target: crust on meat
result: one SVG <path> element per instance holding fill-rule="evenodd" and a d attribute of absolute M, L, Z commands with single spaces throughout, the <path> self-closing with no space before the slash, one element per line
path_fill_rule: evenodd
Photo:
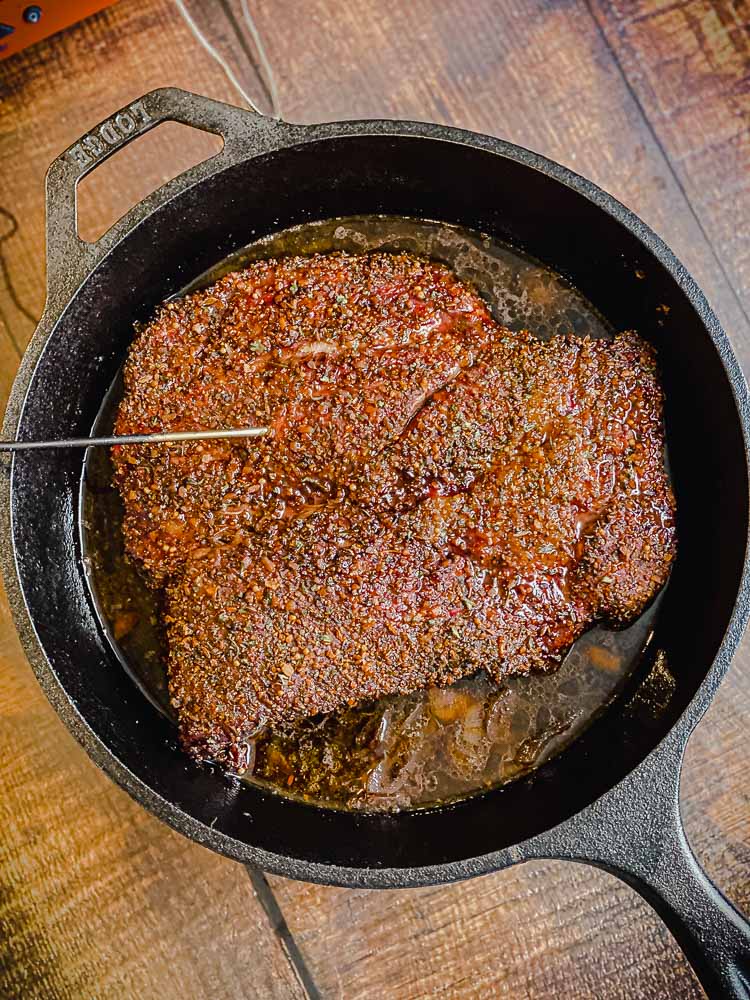
<path fill-rule="evenodd" d="M 269 423 L 272 438 L 113 451 L 118 485 L 126 505 L 125 543 L 154 586 L 165 586 L 170 689 L 186 750 L 242 770 L 249 741 L 261 725 L 277 725 L 390 693 L 446 684 L 482 668 L 496 677 L 554 668 L 575 639 L 598 619 L 623 626 L 639 615 L 666 580 L 675 551 L 674 502 L 665 468 L 661 392 L 653 350 L 633 333 L 609 341 L 564 337 L 545 343 L 496 325 L 480 298 L 445 268 L 407 255 L 334 255 L 261 262 L 161 311 L 132 346 L 117 432 Z"/>

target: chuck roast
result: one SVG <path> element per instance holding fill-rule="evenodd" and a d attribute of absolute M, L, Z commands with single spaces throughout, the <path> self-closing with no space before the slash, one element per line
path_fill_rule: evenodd
<path fill-rule="evenodd" d="M 639 615 L 666 580 L 675 549 L 674 502 L 665 468 L 661 389 L 652 348 L 633 333 L 609 341 L 560 336 L 547 343 L 496 325 L 479 296 L 444 267 L 405 255 L 328 255 L 258 262 L 203 291 L 166 305 L 139 334 L 130 352 L 116 433 L 262 425 L 273 429 L 268 438 L 112 449 L 116 480 L 125 503 L 125 544 L 153 586 L 164 587 L 170 691 L 187 751 L 242 770 L 254 732 L 386 694 L 445 684 L 483 668 L 495 678 L 556 667 L 575 638 L 600 619 L 622 627 Z"/>

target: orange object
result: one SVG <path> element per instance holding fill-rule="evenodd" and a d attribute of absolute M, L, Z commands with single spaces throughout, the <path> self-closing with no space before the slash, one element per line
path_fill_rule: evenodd
<path fill-rule="evenodd" d="M 53 34 L 111 5 L 114 0 L 71 0 L 67 2 L 56 0 L 34 4 L 15 0 L 0 0 L 0 59 L 4 59 Z"/>

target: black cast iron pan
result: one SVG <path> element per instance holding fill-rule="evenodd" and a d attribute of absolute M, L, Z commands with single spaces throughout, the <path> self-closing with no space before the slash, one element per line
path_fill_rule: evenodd
<path fill-rule="evenodd" d="M 53 162 L 47 181 L 48 296 L 44 314 L 18 373 L 5 418 L 5 437 L 58 438 L 86 435 L 126 352 L 135 321 L 148 318 L 157 304 L 231 252 L 264 234 L 311 220 L 372 213 L 436 219 L 484 232 L 524 249 L 570 279 L 618 329 L 636 328 L 651 338 L 658 350 L 667 396 L 667 432 L 678 510 L 681 550 L 659 614 L 653 645 L 665 652 L 678 684 L 668 707 L 655 715 L 644 706 L 649 664 L 613 704 L 575 743 L 528 778 L 440 809 L 386 815 L 337 812 L 286 799 L 190 763 L 179 750 L 172 725 L 143 696 L 114 657 L 86 584 L 77 526 L 81 453 L 18 454 L 2 478 L 2 544 L 7 592 L 30 659 L 49 700 L 95 762 L 145 807 L 187 836 L 227 856 L 296 879 L 365 887 L 415 886 L 467 878 L 532 858 L 561 858 L 598 865 L 622 877 L 651 902 L 672 929 L 710 996 L 750 997 L 750 928 L 699 869 L 682 833 L 677 796 L 684 746 L 724 675 L 748 617 L 748 391 L 726 337 L 694 281 L 662 242 L 628 210 L 594 185 L 551 161 L 498 139 L 425 123 L 372 121 L 296 127 L 174 89 L 154 91 L 97 127 Z M 76 183 L 118 147 L 166 119 L 222 135 L 224 151 L 173 180 L 134 208 L 94 245 L 76 235 Z"/>

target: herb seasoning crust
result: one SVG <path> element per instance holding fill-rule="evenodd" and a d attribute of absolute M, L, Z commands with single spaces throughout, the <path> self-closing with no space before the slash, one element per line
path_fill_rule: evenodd
<path fill-rule="evenodd" d="M 597 620 L 623 627 L 637 617 L 666 581 L 675 552 L 674 501 L 665 467 L 661 390 L 653 350 L 633 332 L 608 341 L 559 336 L 548 342 L 498 326 L 479 295 L 444 266 L 405 254 L 336 254 L 259 261 L 202 291 L 163 306 L 132 344 L 116 426 L 117 434 L 262 425 L 272 428 L 267 438 L 113 448 L 115 480 L 124 501 L 126 547 L 151 586 L 164 589 L 170 692 L 186 751 L 241 772 L 247 765 L 255 732 L 388 694 L 444 685 L 484 668 L 493 678 L 555 668 L 574 640 Z"/>

